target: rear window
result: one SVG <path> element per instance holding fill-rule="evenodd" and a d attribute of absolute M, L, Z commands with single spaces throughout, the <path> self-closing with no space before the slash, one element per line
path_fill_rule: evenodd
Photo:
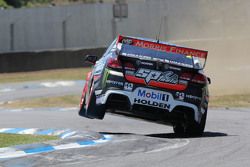
<path fill-rule="evenodd" d="M 180 54 L 163 52 L 164 51 L 160 51 L 144 48 L 139 47 L 125 44 L 122 44 L 121 49 L 120 47 L 119 55 L 124 56 L 130 57 L 147 60 L 158 61 L 166 62 L 167 63 L 181 66 L 185 67 L 192 68 L 194 67 L 193 60 L 192 56 L 188 56 Z"/>

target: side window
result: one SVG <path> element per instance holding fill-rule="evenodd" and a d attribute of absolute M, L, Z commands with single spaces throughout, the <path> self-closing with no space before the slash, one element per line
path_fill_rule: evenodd
<path fill-rule="evenodd" d="M 115 45 L 117 39 L 115 39 L 111 44 L 106 51 L 103 56 L 104 57 L 112 50 Z"/>

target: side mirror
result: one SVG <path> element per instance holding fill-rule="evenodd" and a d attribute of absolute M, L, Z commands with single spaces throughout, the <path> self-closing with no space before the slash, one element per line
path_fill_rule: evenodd
<path fill-rule="evenodd" d="M 211 84 L 211 79 L 208 77 L 207 76 L 208 83 Z"/>
<path fill-rule="evenodd" d="M 89 55 L 87 55 L 84 61 L 86 61 L 92 64 L 95 64 L 97 60 L 97 56 Z"/>

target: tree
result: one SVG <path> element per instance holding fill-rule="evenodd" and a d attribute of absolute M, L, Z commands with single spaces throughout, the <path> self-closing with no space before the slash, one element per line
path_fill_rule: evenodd
<path fill-rule="evenodd" d="M 9 8 L 9 4 L 8 6 L 7 4 L 4 0 L 0 0 L 0 8 Z"/>
<path fill-rule="evenodd" d="M 30 6 L 34 6 L 38 5 L 38 6 L 42 4 L 47 4 L 51 3 L 52 0 L 5 0 L 7 4 L 14 7 L 15 8 L 25 7 L 29 6 L 32 7 Z"/>
<path fill-rule="evenodd" d="M 14 8 L 18 8 L 22 7 L 23 3 L 23 1 L 26 1 L 24 0 L 5 0 L 7 4 L 14 7 Z"/>

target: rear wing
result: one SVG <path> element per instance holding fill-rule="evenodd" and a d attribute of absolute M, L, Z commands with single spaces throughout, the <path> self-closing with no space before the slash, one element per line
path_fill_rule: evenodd
<path fill-rule="evenodd" d="M 208 52 L 206 51 L 189 48 L 179 46 L 163 43 L 155 42 L 136 38 L 123 36 L 119 35 L 117 41 L 117 46 L 120 42 L 120 44 L 125 44 L 143 48 L 145 48 L 160 51 L 170 53 L 180 54 L 186 56 L 191 56 L 193 59 L 194 64 L 194 68 L 199 69 L 203 69 L 205 66 L 207 58 Z"/>

